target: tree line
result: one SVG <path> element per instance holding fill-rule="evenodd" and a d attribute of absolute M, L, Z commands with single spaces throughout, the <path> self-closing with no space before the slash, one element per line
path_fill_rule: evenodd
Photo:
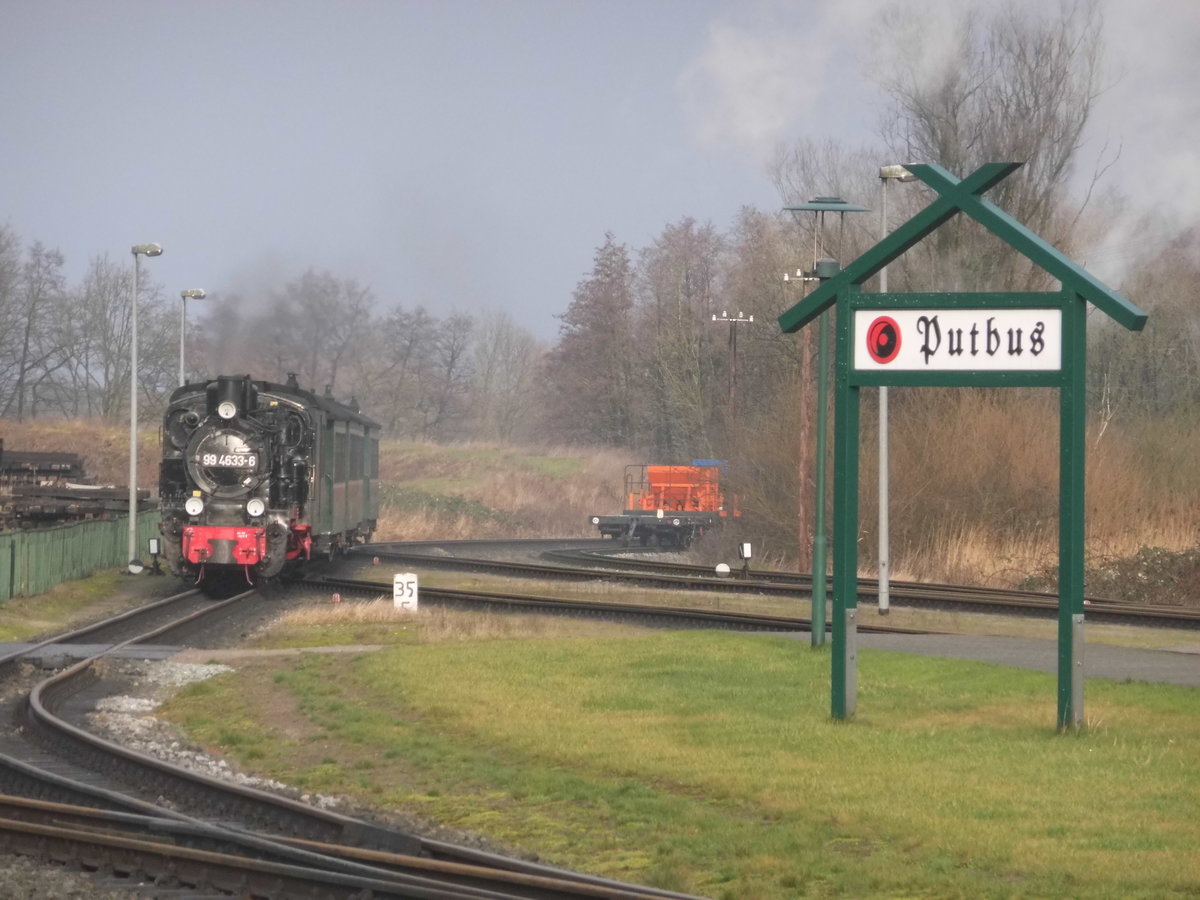
<path fill-rule="evenodd" d="M 810 269 L 818 256 L 849 262 L 934 198 L 922 184 L 881 183 L 881 164 L 931 161 L 962 177 L 988 162 L 1017 160 L 1025 166 L 988 193 L 987 197 L 1073 259 L 1122 262 L 1115 287 L 1151 314 L 1146 331 L 1134 335 L 1104 321 L 1093 321 L 1089 373 L 1093 409 L 1101 415 L 1196 417 L 1200 322 L 1192 310 L 1191 289 L 1200 268 L 1200 233 L 1194 224 L 1177 224 L 1161 212 L 1139 210 L 1102 182 L 1119 153 L 1118 146 L 1083 148 L 1083 132 L 1106 81 L 1099 4 L 1079 1 L 1036 13 L 1011 5 L 988 14 L 964 5 L 948 37 L 938 30 L 905 28 L 899 7 L 878 25 L 890 35 L 877 77 L 885 107 L 877 145 L 851 148 L 834 141 L 801 141 L 779 148 L 770 170 L 784 207 L 831 194 L 873 209 L 867 213 L 794 215 L 745 208 L 725 233 L 687 217 L 665 228 L 652 245 L 636 250 L 607 234 L 562 318 L 559 340 L 547 356 L 548 383 L 556 386 L 547 403 L 562 438 L 644 449 L 658 458 L 736 452 L 739 435 L 761 435 L 794 418 L 812 380 L 813 329 L 783 337 L 774 318 L 803 298 L 804 282 L 783 282 L 783 273 Z M 1041 291 L 1058 289 L 1046 274 L 967 217 L 959 215 L 888 267 L 890 291 Z M 755 323 L 726 326 L 720 320 L 724 312 L 755 314 Z M 1111 244 L 1111 234 L 1137 235 L 1135 245 Z M 880 206 L 887 190 L 888 222 L 881 221 Z M 736 369 L 730 333 L 736 327 Z M 878 290 L 877 278 L 863 289 Z"/>
<path fill-rule="evenodd" d="M 294 372 L 303 387 L 356 401 L 397 437 L 516 440 L 533 435 L 537 364 L 545 348 L 506 313 L 438 318 L 421 307 L 396 306 L 379 313 L 373 292 L 353 278 L 310 269 L 260 296 L 209 295 L 210 316 L 188 327 L 188 380 L 235 372 L 281 382 Z M 127 418 L 130 391 L 132 267 L 101 255 L 91 260 L 80 283 L 68 284 L 63 254 L 37 241 L 26 244 L 12 226 L 0 225 L 0 417 L 21 420 L 41 416 L 98 418 L 117 423 Z M 148 422 L 160 415 L 171 392 L 178 386 L 180 303 L 143 271 L 138 296 L 138 384 L 140 417 Z"/>
<path fill-rule="evenodd" d="M 726 229 L 683 215 L 644 247 L 632 247 L 611 232 L 601 236 L 591 266 L 564 305 L 557 338 L 547 346 L 506 313 L 436 315 L 381 297 L 351 276 L 310 269 L 260 294 L 211 296 L 203 323 L 188 330 L 190 375 L 242 372 L 278 382 L 294 371 L 305 387 L 356 400 L 393 435 L 439 440 L 474 439 L 612 446 L 649 461 L 678 462 L 701 456 L 737 459 L 764 508 L 793 509 L 805 476 L 794 460 L 794 447 L 810 443 L 815 354 L 813 329 L 784 336 L 774 319 L 804 297 L 805 282 L 782 279 L 825 255 L 848 262 L 932 199 L 921 184 L 880 183 L 880 164 L 933 160 L 961 177 L 987 161 L 1020 160 L 1026 164 L 988 197 L 1070 256 L 1100 245 L 1115 222 L 1155 249 L 1136 260 L 1123 247 L 1108 248 L 1128 264 L 1116 288 L 1152 314 L 1145 333 L 1133 335 L 1096 321 L 1091 341 L 1089 388 L 1097 421 L 1196 416 L 1196 388 L 1200 373 L 1200 326 L 1191 311 L 1190 290 L 1200 269 L 1199 235 L 1104 190 L 1103 175 L 1120 151 L 1112 146 L 1083 151 L 1082 135 L 1105 81 L 1099 4 L 1082 0 L 1048 11 L 962 6 L 948 33 L 885 21 L 877 77 L 884 108 L 876 144 L 853 148 L 832 140 L 804 140 L 778 149 L 769 171 L 783 206 L 830 194 L 873 208 L 841 219 L 744 207 Z M 116 422 L 128 414 L 131 266 L 95 257 L 79 285 L 66 283 L 62 254 L 0 225 L 0 415 L 17 419 L 43 415 L 102 417 Z M 1046 290 L 1047 276 L 961 215 L 889 267 L 890 290 Z M 149 278 L 139 297 L 139 407 L 151 422 L 178 379 L 178 306 Z M 889 217 L 881 222 L 878 202 L 887 190 Z"/>
<path fill-rule="evenodd" d="M 1083 134 L 1106 81 L 1099 4 L 1078 2 L 1037 10 L 1010 5 L 988 13 L 964 4 L 948 31 L 906 27 L 900 8 L 879 22 L 877 76 L 884 109 L 876 144 L 853 148 L 832 140 L 804 140 L 778 149 L 770 170 L 783 207 L 834 195 L 874 210 L 837 216 L 744 209 L 725 233 L 686 217 L 667 227 L 650 246 L 632 249 L 608 233 L 563 316 L 559 340 L 546 357 L 548 430 L 566 440 L 626 447 L 655 462 L 683 462 L 692 457 L 726 458 L 757 536 L 775 546 L 800 547 L 800 568 L 811 539 L 816 328 L 782 336 L 774 319 L 803 298 L 806 282 L 782 278 L 827 256 L 846 264 L 932 200 L 932 192 L 921 185 L 880 181 L 881 165 L 935 161 L 962 178 L 989 161 L 1023 161 L 1025 166 L 990 192 L 988 198 L 1072 258 L 1120 272 L 1109 284 L 1151 314 L 1145 331 L 1133 334 L 1100 316 L 1090 322 L 1088 384 L 1093 439 L 1102 441 L 1112 425 L 1139 447 L 1164 437 L 1164 422 L 1179 436 L 1199 422 L 1200 325 L 1190 296 L 1200 270 L 1200 229 L 1139 208 L 1104 185 L 1104 176 L 1119 157 L 1119 145 L 1085 147 Z M 889 266 L 889 291 L 1047 291 L 1059 287 L 1043 272 L 966 216 L 957 216 Z M 892 389 L 895 437 L 935 467 L 945 453 L 929 423 L 950 420 L 962 406 L 952 390 Z M 1044 512 L 1044 493 L 1015 488 L 994 501 L 1003 508 L 996 521 L 1026 508 Z M 1044 416 L 1045 399 L 1012 389 L 987 389 L 1017 414 Z M 924 484 L 906 484 L 913 508 L 941 508 L 919 500 L 936 479 L 931 473 Z M 754 323 L 724 324 L 726 314 L 754 314 Z M 872 441 L 868 391 L 863 443 Z M 864 478 L 864 512 L 874 502 Z M 878 276 L 862 289 L 879 290 Z"/>
<path fill-rule="evenodd" d="M 0 226 L 0 415 L 19 420 L 40 415 L 107 418 L 115 421 L 127 406 L 130 364 L 132 267 L 120 267 L 104 256 L 93 259 L 79 285 L 67 285 L 62 254 L 37 240 L 26 246 L 12 226 Z M 139 342 L 143 387 L 169 383 L 177 361 L 168 336 L 170 326 L 157 288 L 147 290 L 139 307 Z"/>

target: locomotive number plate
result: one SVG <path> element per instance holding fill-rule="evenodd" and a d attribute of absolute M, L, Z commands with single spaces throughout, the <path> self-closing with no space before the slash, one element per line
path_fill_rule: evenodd
<path fill-rule="evenodd" d="M 232 468 L 255 468 L 257 464 L 257 456 L 253 454 L 223 454 L 207 453 L 202 455 L 202 465 Z"/>

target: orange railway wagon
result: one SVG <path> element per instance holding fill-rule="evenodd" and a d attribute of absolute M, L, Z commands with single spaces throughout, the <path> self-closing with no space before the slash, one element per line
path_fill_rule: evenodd
<path fill-rule="evenodd" d="M 721 488 L 721 477 L 725 464 L 716 460 L 694 460 L 691 465 L 632 465 L 626 467 L 625 478 L 626 508 L 621 515 L 594 515 L 590 520 L 603 536 L 630 543 L 636 541 L 643 546 L 653 545 L 684 549 L 711 528 L 719 527 L 727 517 L 739 515 L 735 496 L 728 504 Z"/>

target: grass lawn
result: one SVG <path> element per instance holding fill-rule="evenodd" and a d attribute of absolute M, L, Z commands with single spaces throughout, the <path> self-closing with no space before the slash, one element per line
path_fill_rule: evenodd
<path fill-rule="evenodd" d="M 859 719 L 839 724 L 829 718 L 829 654 L 789 638 L 706 632 L 638 631 L 594 624 L 457 628 L 424 610 L 415 618 L 335 626 L 295 625 L 270 639 L 280 644 L 356 641 L 388 644 L 387 649 L 354 657 L 307 655 L 261 662 L 186 690 L 163 709 L 202 742 L 230 753 L 253 769 L 304 787 L 407 810 L 453 827 L 478 831 L 569 867 L 718 898 L 867 897 L 1151 897 L 1200 895 L 1200 690 L 1089 680 L 1085 733 L 1056 735 L 1054 676 L 995 666 L 871 651 L 859 653 Z"/>
<path fill-rule="evenodd" d="M 0 641 L 23 641 L 40 634 L 61 631 L 72 625 L 92 621 L 185 589 L 177 578 L 131 577 L 116 569 L 107 569 L 85 578 L 62 583 L 43 594 L 27 597 L 14 597 L 0 604 Z"/>

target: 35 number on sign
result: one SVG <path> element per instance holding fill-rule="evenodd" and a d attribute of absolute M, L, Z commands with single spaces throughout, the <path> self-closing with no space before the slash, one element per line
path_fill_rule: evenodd
<path fill-rule="evenodd" d="M 395 609 L 401 609 L 417 611 L 419 603 L 419 590 L 417 573 L 398 573 L 394 575 L 393 586 L 393 601 Z"/>

